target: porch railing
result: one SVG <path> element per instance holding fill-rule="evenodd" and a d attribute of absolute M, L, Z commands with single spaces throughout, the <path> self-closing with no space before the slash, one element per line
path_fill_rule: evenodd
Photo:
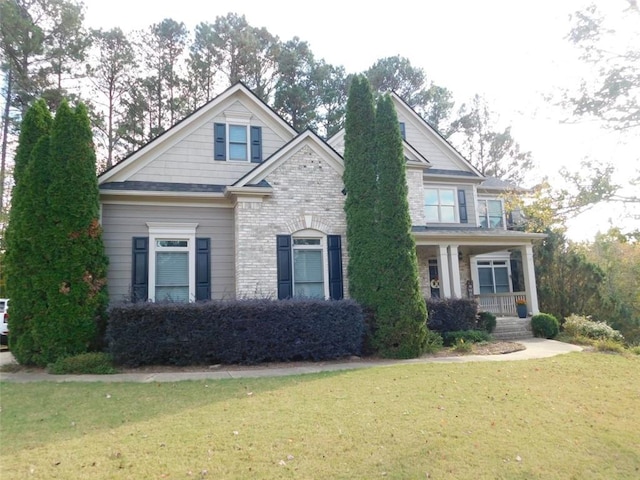
<path fill-rule="evenodd" d="M 479 306 L 479 310 L 484 311 L 488 311 L 498 316 L 517 316 L 516 300 L 522 300 L 526 301 L 526 292 L 515 292 L 511 293 L 483 294 L 475 296 Z"/>

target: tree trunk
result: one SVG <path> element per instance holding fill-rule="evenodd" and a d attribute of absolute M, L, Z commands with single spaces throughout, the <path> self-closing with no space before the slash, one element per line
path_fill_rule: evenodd
<path fill-rule="evenodd" d="M 9 124 L 9 118 L 12 90 L 13 71 L 10 67 L 7 74 L 7 88 L 5 106 L 3 114 L 3 124 L 2 141 L 0 167 L 0 213 L 4 210 L 4 199 L 5 187 L 4 189 L 6 174 L 6 159 L 8 142 Z"/>

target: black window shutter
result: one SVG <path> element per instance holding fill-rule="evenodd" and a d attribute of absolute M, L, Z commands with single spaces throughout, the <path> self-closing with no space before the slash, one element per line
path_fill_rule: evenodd
<path fill-rule="evenodd" d="M 341 245 L 341 239 L 340 235 L 327 235 L 328 247 L 328 264 L 329 288 L 330 298 L 333 300 L 339 300 L 343 298 L 342 258 Z"/>
<path fill-rule="evenodd" d="M 257 126 L 252 126 L 250 130 L 251 154 L 251 163 L 262 163 L 261 127 Z"/>
<path fill-rule="evenodd" d="M 214 152 L 214 159 L 222 161 L 226 160 L 226 124 L 214 123 L 214 139 L 215 143 Z"/>
<path fill-rule="evenodd" d="M 132 254 L 132 302 L 145 301 L 148 299 L 148 281 L 149 241 L 148 237 L 133 237 Z"/>
<path fill-rule="evenodd" d="M 196 280 L 196 301 L 207 300 L 211 300 L 211 245 L 210 238 L 196 238 L 196 270 L 195 274 Z"/>
<path fill-rule="evenodd" d="M 468 223 L 468 221 L 466 199 L 465 191 L 459 188 L 458 193 L 459 215 L 460 219 L 460 223 Z"/>
<path fill-rule="evenodd" d="M 291 235 L 277 235 L 277 277 L 278 299 L 284 299 L 293 297 L 292 286 L 292 266 L 291 243 Z"/>
<path fill-rule="evenodd" d="M 403 122 L 399 122 L 399 126 L 402 139 L 406 139 L 406 134 L 405 123 Z"/>

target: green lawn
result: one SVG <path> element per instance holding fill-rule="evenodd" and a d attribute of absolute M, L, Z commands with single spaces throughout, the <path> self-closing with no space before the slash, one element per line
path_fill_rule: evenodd
<path fill-rule="evenodd" d="M 301 479 L 615 479 L 640 479 L 640 357 L 584 352 L 541 360 L 450 364 L 418 364 L 279 378 L 145 384 L 59 383 L 1 384 L 0 478 L 125 479 L 248 479 L 292 478 Z"/>

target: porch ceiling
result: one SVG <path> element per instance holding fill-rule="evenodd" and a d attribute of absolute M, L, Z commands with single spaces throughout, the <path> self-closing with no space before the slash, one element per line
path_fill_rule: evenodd
<path fill-rule="evenodd" d="M 513 231 L 509 230 L 474 228 L 454 228 L 420 227 L 413 226 L 412 232 L 417 246 L 457 245 L 475 253 L 484 253 L 529 245 L 534 241 L 546 238 L 547 234 Z"/>

